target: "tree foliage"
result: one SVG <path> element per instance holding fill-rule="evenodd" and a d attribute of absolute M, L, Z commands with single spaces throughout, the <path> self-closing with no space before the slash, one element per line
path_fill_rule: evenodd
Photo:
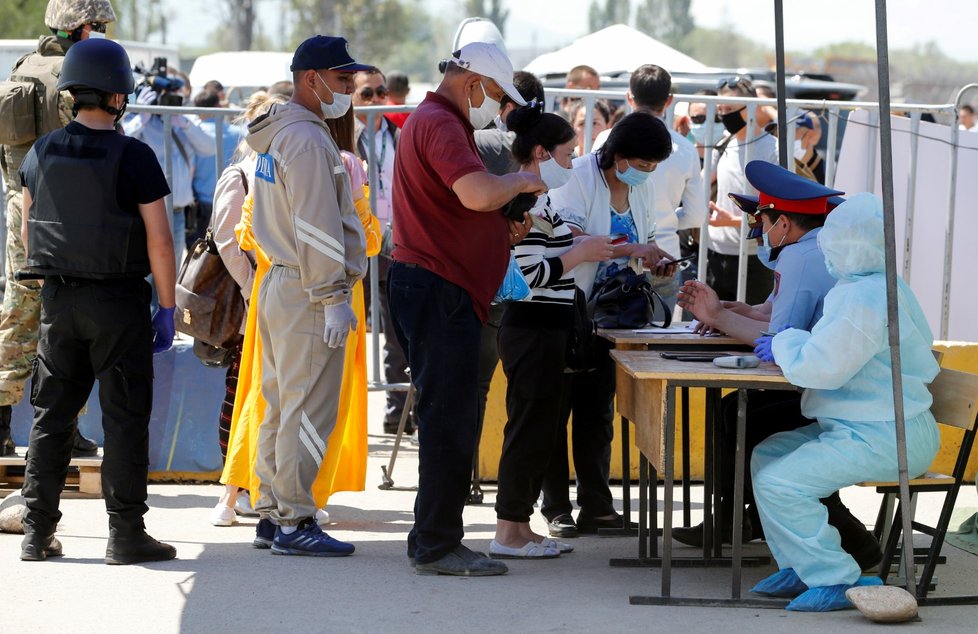
<path fill-rule="evenodd" d="M 113 4 L 117 18 L 113 31 L 113 37 L 120 39 L 139 41 L 147 41 L 151 36 L 159 35 L 165 44 L 167 37 L 167 16 L 164 12 L 160 0 L 113 0 Z"/>
<path fill-rule="evenodd" d="M 691 0 L 646 0 L 637 6 L 635 18 L 635 28 L 673 47 L 679 47 L 695 26 L 691 11 Z"/>
<path fill-rule="evenodd" d="M 35 39 L 41 35 L 50 33 L 44 23 L 44 18 L 46 3 L 35 0 L 5 0 L 0 3 L 0 39 Z"/>
<path fill-rule="evenodd" d="M 589 10 L 588 18 L 589 32 L 594 32 L 616 24 L 628 24 L 631 10 L 631 5 L 629 1 L 621 0 L 606 0 L 602 6 L 599 0 L 592 0 Z"/>
<path fill-rule="evenodd" d="M 510 14 L 510 10 L 502 8 L 502 0 L 464 0 L 464 6 L 466 13 L 466 17 L 484 17 L 492 21 L 499 30 L 501 34 L 505 36 L 505 26 Z"/>

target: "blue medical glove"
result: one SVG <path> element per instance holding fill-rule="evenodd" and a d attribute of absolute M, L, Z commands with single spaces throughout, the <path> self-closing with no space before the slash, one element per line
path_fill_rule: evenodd
<path fill-rule="evenodd" d="M 356 329 L 358 324 L 355 313 L 348 302 L 343 302 L 324 306 L 325 316 L 324 342 L 331 348 L 343 347 L 351 329 Z"/>
<path fill-rule="evenodd" d="M 774 358 L 772 348 L 772 344 L 773 336 L 767 335 L 759 338 L 754 341 L 755 344 L 754 353 L 761 361 L 769 362 L 773 362 Z"/>
<path fill-rule="evenodd" d="M 808 586 L 803 582 L 792 568 L 786 568 L 760 581 L 750 592 L 783 598 L 794 598 L 808 590 Z"/>
<path fill-rule="evenodd" d="M 154 354 L 163 352 L 169 349 L 172 345 L 175 333 L 174 315 L 175 307 L 165 308 L 161 306 L 152 318 L 152 327 L 154 334 L 154 346 L 153 350 Z"/>
<path fill-rule="evenodd" d="M 882 580 L 878 577 L 860 577 L 855 584 L 842 584 L 811 588 L 797 597 L 786 606 L 786 610 L 792 611 L 815 612 L 822 612 L 846 609 L 854 607 L 845 594 L 847 589 L 858 586 L 882 586 Z"/>

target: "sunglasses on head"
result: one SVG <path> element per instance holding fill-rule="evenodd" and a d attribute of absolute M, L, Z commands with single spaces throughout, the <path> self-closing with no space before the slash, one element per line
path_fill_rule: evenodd
<path fill-rule="evenodd" d="M 106 33 L 107 29 L 107 23 L 90 23 L 91 30 L 100 33 Z"/>
<path fill-rule="evenodd" d="M 717 84 L 716 90 L 719 91 L 725 88 L 736 89 L 740 89 L 747 93 L 750 96 L 756 96 L 756 93 L 750 78 L 738 75 L 719 80 Z"/>
<path fill-rule="evenodd" d="M 702 124 L 706 122 L 706 114 L 700 114 L 698 115 L 692 115 L 690 118 L 693 123 L 698 124 Z M 722 120 L 719 114 L 715 114 L 714 119 L 714 123 L 721 123 Z"/>
<path fill-rule="evenodd" d="M 371 87 L 363 87 L 359 92 L 360 97 L 366 100 L 373 99 L 375 93 L 378 98 L 386 98 L 388 91 L 386 87 L 382 85 L 375 89 Z"/>

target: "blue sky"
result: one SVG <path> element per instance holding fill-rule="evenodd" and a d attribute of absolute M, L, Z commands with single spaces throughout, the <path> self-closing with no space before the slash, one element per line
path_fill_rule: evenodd
<path fill-rule="evenodd" d="M 973 0 L 887 0 L 890 48 L 903 48 L 933 40 L 950 56 L 963 61 L 978 61 L 974 30 L 978 22 L 978 3 Z M 819 1 L 785 0 L 785 30 L 789 50 L 810 50 L 829 43 L 852 40 L 874 44 L 875 0 L 823 0 Z M 589 0 L 506 0 L 511 11 L 506 44 L 516 48 L 528 48 L 535 45 L 542 52 L 559 47 L 586 33 Z M 739 32 L 755 40 L 773 43 L 774 33 L 773 0 L 693 0 L 692 11 L 697 24 L 708 27 L 730 24 Z M 203 4 L 196 0 L 165 0 L 164 5 L 170 17 L 170 37 L 173 43 L 199 48 L 220 22 L 220 10 L 217 3 Z M 281 0 L 260 0 L 260 13 L 267 33 L 278 34 Z M 423 0 L 429 10 L 446 16 L 458 10 L 458 0 Z"/>

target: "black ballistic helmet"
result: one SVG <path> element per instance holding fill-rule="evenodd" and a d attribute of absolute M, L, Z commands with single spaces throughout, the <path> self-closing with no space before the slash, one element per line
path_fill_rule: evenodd
<path fill-rule="evenodd" d="M 124 48 L 116 42 L 106 39 L 87 39 L 74 44 L 67 51 L 57 87 L 59 90 L 88 88 L 111 94 L 131 94 L 134 89 L 134 81 L 129 58 Z"/>

